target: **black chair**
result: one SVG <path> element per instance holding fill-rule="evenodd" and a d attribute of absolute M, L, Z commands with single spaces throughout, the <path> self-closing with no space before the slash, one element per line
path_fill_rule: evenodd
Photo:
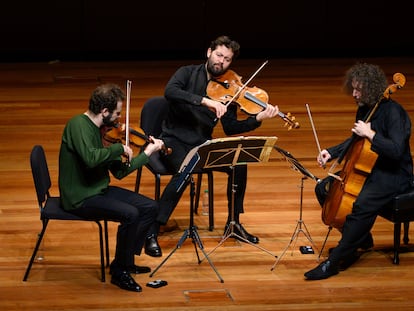
<path fill-rule="evenodd" d="M 146 135 L 151 135 L 158 138 L 161 133 L 162 129 L 162 124 L 168 114 L 169 104 L 167 100 L 162 96 L 157 96 L 149 99 L 145 102 L 141 112 L 140 127 Z M 161 191 L 160 184 L 161 186 L 161 176 L 171 176 L 172 174 L 162 162 L 160 153 L 158 152 L 151 155 L 149 162 L 144 166 L 155 176 L 155 192 L 154 196 L 155 200 L 159 200 Z M 197 173 L 197 180 L 194 209 L 197 214 L 200 197 L 202 178 L 202 174 L 207 174 L 208 180 L 209 206 L 209 229 L 211 232 L 214 228 L 214 204 L 213 199 L 214 195 L 213 190 L 213 175 L 212 171 L 206 171 L 204 172 Z M 135 192 L 139 192 L 140 185 L 142 174 L 142 168 L 138 168 L 135 187 Z"/>
<path fill-rule="evenodd" d="M 38 238 L 32 255 L 26 270 L 23 281 L 26 281 L 28 277 L 40 245 L 44 236 L 49 220 L 83 221 L 93 221 L 97 223 L 99 231 L 100 254 L 101 266 L 101 281 L 105 283 L 105 263 L 104 248 L 106 248 L 106 266 L 109 266 L 108 230 L 107 223 L 105 219 L 88 220 L 67 212 L 61 207 L 60 197 L 54 197 L 50 195 L 51 181 L 45 154 L 43 147 L 39 145 L 35 145 L 32 150 L 30 156 L 31 167 L 34 183 L 37 195 L 37 199 L 40 212 L 40 218 L 42 222 L 42 229 L 38 236 Z M 101 223 L 101 222 L 102 220 L 104 223 L 104 230 Z"/>
<path fill-rule="evenodd" d="M 403 242 L 406 246 L 409 241 L 409 223 L 414 220 L 414 187 L 409 192 L 395 196 L 392 200 L 386 207 L 382 209 L 379 215 L 385 219 L 390 221 L 394 223 L 394 238 L 393 253 L 394 251 L 393 262 L 395 264 L 399 264 L 400 241 L 401 239 L 401 225 L 404 224 L 404 229 Z"/>

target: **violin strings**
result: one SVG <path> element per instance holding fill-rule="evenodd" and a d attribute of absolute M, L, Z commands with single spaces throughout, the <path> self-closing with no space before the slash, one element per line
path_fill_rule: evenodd
<path fill-rule="evenodd" d="M 260 71 L 268 62 L 268 60 L 266 60 L 252 75 L 238 90 L 231 99 L 226 105 L 228 105 L 234 101 L 234 99 L 238 97 L 243 90 L 250 82 Z"/>

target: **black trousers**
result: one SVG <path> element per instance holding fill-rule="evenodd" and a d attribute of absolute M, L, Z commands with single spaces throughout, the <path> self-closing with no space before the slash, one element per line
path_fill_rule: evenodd
<path fill-rule="evenodd" d="M 335 264 L 339 263 L 343 259 L 351 255 L 366 241 L 370 238 L 370 232 L 375 222 L 377 216 L 381 209 L 397 194 L 406 191 L 411 183 L 399 183 L 398 180 L 391 184 L 386 180 L 382 180 L 371 175 L 366 181 L 355 201 L 353 204 L 351 213 L 347 215 L 343 226 L 341 230 L 342 235 L 338 244 L 331 252 L 328 259 Z M 322 207 L 329 190 L 329 186 L 333 181 L 334 177 L 327 177 L 315 186 L 315 193 Z"/>
<path fill-rule="evenodd" d="M 83 217 L 94 219 L 101 217 L 111 221 L 121 222 L 118 227 L 115 257 L 110 267 L 116 272 L 117 270 L 121 271 L 126 270 L 134 265 L 134 254 L 140 255 L 148 230 L 155 221 L 158 211 L 158 202 L 129 190 L 113 186 L 109 186 L 105 194 L 99 195 L 86 199 L 81 207 L 70 212 Z"/>

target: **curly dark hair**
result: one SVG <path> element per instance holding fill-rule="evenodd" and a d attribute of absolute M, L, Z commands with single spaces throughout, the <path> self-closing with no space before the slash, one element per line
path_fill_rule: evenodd
<path fill-rule="evenodd" d="M 99 114 L 102 109 L 107 108 L 110 113 L 111 113 L 116 109 L 118 101 L 123 101 L 126 97 L 124 92 L 122 90 L 118 85 L 107 83 L 109 84 L 104 84 L 99 86 L 93 91 L 89 101 L 89 110 L 95 114 Z"/>
<path fill-rule="evenodd" d="M 233 52 L 233 59 L 237 58 L 240 52 L 240 47 L 239 43 L 231 39 L 230 37 L 224 35 L 216 38 L 215 40 L 211 41 L 209 48 L 213 51 L 214 50 L 219 46 L 223 45 L 232 50 Z"/>
<path fill-rule="evenodd" d="M 344 80 L 344 89 L 347 94 L 352 94 L 353 90 L 352 82 L 356 82 L 361 85 L 361 102 L 369 106 L 373 106 L 381 99 L 384 92 L 387 87 L 387 80 L 386 76 L 384 72 L 379 66 L 371 64 L 363 63 L 355 63 L 346 73 Z"/>

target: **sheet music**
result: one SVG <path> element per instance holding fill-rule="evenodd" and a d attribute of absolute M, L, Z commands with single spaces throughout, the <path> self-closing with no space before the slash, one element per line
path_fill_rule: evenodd
<path fill-rule="evenodd" d="M 202 144 L 193 148 L 184 159 L 179 171 L 181 174 L 193 157 L 198 153 L 203 163 L 197 163 L 202 168 L 211 168 L 257 162 L 267 162 L 278 138 L 274 136 L 240 136 L 238 137 L 232 137 L 220 138 L 209 140 Z M 238 163 L 234 163 L 235 160 Z"/>

